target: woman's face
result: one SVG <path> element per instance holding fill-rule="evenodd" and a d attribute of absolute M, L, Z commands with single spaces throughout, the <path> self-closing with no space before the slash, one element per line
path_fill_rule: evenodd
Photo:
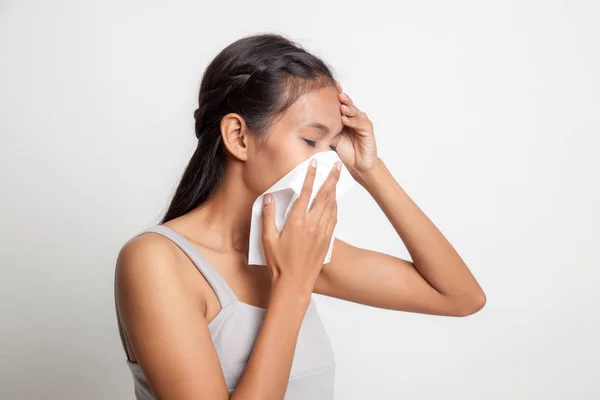
<path fill-rule="evenodd" d="M 250 187 L 258 193 L 262 193 L 296 166 L 318 152 L 329 151 L 336 146 L 343 127 L 337 89 L 333 86 L 329 86 L 310 92 L 302 96 L 276 120 L 264 136 L 249 135 L 248 151 L 244 175 L 244 179 Z"/>

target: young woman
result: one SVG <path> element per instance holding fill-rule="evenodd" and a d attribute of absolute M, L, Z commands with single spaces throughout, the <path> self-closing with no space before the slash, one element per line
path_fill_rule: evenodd
<path fill-rule="evenodd" d="M 115 273 L 115 299 L 120 333 L 134 379 L 136 399 L 333 399 L 335 369 L 333 351 L 312 298 L 313 292 L 385 309 L 451 316 L 465 316 L 479 311 L 486 302 L 484 293 L 458 254 L 437 228 L 400 187 L 377 154 L 372 122 L 343 91 L 324 62 L 293 42 L 276 34 L 260 34 L 240 39 L 223 49 L 207 67 L 200 87 L 198 108 L 194 114 L 198 143 L 163 221 L 131 238 L 120 250 Z M 372 195 L 410 252 L 413 262 L 374 251 L 358 248 L 335 238 L 330 264 L 323 264 L 337 219 L 335 187 L 340 171 L 334 167 L 307 211 L 315 170 L 309 167 L 301 197 L 296 201 L 281 233 L 275 228 L 274 211 L 277 205 L 265 195 L 262 238 L 267 262 L 265 266 L 247 266 L 251 206 L 258 196 L 298 164 L 321 151 L 335 150 L 354 179 Z"/>

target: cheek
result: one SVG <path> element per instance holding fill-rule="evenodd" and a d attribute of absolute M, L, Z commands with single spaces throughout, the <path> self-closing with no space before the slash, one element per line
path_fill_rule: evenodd
<path fill-rule="evenodd" d="M 245 164 L 244 169 L 244 180 L 246 185 L 254 194 L 258 195 L 262 193 L 278 180 L 278 175 L 281 171 L 282 165 L 285 159 L 282 154 L 265 147 L 258 152 L 252 155 Z"/>
<path fill-rule="evenodd" d="M 284 176 L 296 166 L 309 157 L 312 153 L 308 145 L 305 145 L 306 149 L 302 149 L 302 141 L 298 140 L 299 144 L 282 144 L 276 147 L 269 148 L 265 147 L 261 151 L 253 157 L 253 162 L 247 166 L 248 175 L 247 180 L 253 189 L 260 193 L 262 193 Z"/>
<path fill-rule="evenodd" d="M 299 138 L 289 139 L 285 146 L 282 146 L 274 159 L 276 160 L 272 166 L 273 170 L 275 173 L 272 183 L 275 183 L 298 165 L 315 154 L 318 150 L 308 145 L 306 142 Z"/>

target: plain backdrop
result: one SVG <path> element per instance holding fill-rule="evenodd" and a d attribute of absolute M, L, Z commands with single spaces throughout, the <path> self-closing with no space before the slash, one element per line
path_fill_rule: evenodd
<path fill-rule="evenodd" d="M 467 318 L 441 317 L 384 310 L 318 295 L 314 295 L 337 356 L 335 399 L 600 399 L 599 257 L 600 105 L 600 7 L 597 1 L 300 1 L 11 1 L 0 1 L 0 135 L 0 205 L 3 219 L 0 229 L 0 399 L 133 399 L 133 385 L 117 331 L 113 299 L 113 276 L 117 252 L 128 238 L 159 220 L 195 147 L 193 117 L 201 76 L 207 64 L 223 47 L 245 35 L 263 32 L 283 33 L 329 63 L 346 91 L 373 122 L 380 155 L 399 183 L 454 245 L 488 295 L 485 309 Z M 356 245 L 409 259 L 405 246 L 372 198 L 359 186 L 339 204 L 339 237 Z"/>

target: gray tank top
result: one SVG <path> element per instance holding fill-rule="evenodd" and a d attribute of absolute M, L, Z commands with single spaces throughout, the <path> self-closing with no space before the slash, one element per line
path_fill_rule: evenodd
<path fill-rule="evenodd" d="M 130 240 L 146 232 L 154 232 L 162 235 L 174 242 L 191 260 L 213 289 L 222 307 L 220 311 L 208 325 L 220 362 L 229 394 L 233 392 L 245 368 L 266 312 L 265 309 L 239 301 L 226 281 L 196 247 L 176 232 L 163 225 L 155 225 L 133 236 Z M 335 361 L 332 347 L 319 315 L 314 299 L 312 297 L 301 325 L 297 341 L 289 379 L 284 400 L 332 400 L 334 395 Z M 156 400 L 140 366 L 126 358 L 133 377 L 136 400 Z M 127 354 L 127 349 L 119 320 L 118 325 L 123 347 Z"/>

